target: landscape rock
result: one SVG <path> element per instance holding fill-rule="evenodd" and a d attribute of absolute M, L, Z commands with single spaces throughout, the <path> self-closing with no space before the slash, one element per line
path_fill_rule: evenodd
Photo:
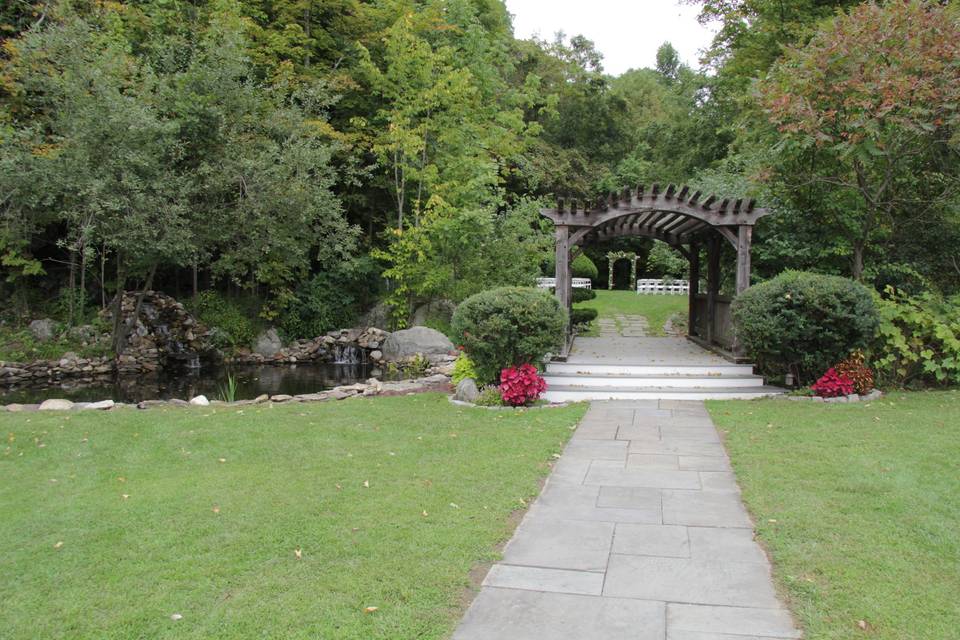
<path fill-rule="evenodd" d="M 54 336 L 55 323 L 52 319 L 46 318 L 32 321 L 29 325 L 29 330 L 36 339 L 42 342 L 50 341 Z"/>
<path fill-rule="evenodd" d="M 369 356 L 370 360 L 374 362 L 378 362 L 383 359 L 383 352 L 379 350 L 375 350 L 370 352 Z"/>
<path fill-rule="evenodd" d="M 210 401 L 203 395 L 198 395 L 190 400 L 188 404 L 195 406 L 210 406 Z"/>
<path fill-rule="evenodd" d="M 255 353 L 267 357 L 272 357 L 279 353 L 283 347 L 282 341 L 275 328 L 271 328 L 258 335 L 254 349 Z"/>
<path fill-rule="evenodd" d="M 87 410 L 107 410 L 111 409 L 115 406 L 115 402 L 111 400 L 98 401 L 100 402 L 87 403 L 83 408 Z"/>
<path fill-rule="evenodd" d="M 479 396 L 479 390 L 475 381 L 471 378 L 462 379 L 458 384 L 454 395 L 454 399 L 462 402 L 473 403 Z"/>
<path fill-rule="evenodd" d="M 293 396 L 284 394 L 278 394 L 270 397 L 270 401 L 277 403 L 283 403 L 291 401 L 293 398 Z"/>
<path fill-rule="evenodd" d="M 456 306 L 453 302 L 446 300 L 436 300 L 429 303 L 422 305 L 415 310 L 413 314 L 411 324 L 414 326 L 424 326 L 429 321 L 434 320 L 449 323 L 452 319 Z"/>
<path fill-rule="evenodd" d="M 254 398 L 252 402 L 255 404 L 263 403 L 269 401 L 270 398 L 268 394 L 262 394 Z"/>
<path fill-rule="evenodd" d="M 42 402 L 39 406 L 39 411 L 61 411 L 73 409 L 74 404 L 73 402 L 65 399 L 49 399 Z"/>
<path fill-rule="evenodd" d="M 386 360 L 395 362 L 408 360 L 420 354 L 427 358 L 439 356 L 449 356 L 454 350 L 454 346 L 447 336 L 433 329 L 425 327 L 412 327 L 414 328 L 399 331 L 389 334 L 383 344 L 381 349 Z"/>

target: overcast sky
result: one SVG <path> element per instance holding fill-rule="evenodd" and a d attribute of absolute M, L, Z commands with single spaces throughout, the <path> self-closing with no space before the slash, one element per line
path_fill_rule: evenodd
<path fill-rule="evenodd" d="M 550 41 L 558 30 L 570 36 L 581 34 L 593 41 L 604 57 L 604 69 L 609 74 L 618 75 L 632 68 L 655 67 L 657 48 L 665 41 L 670 41 L 680 54 L 682 60 L 692 67 L 698 67 L 699 51 L 707 47 L 712 39 L 713 31 L 698 24 L 696 17 L 698 13 L 697 7 L 679 4 L 677 0 L 506 0 L 507 8 L 514 17 L 515 36 L 519 38 L 528 38 L 535 35 Z"/>

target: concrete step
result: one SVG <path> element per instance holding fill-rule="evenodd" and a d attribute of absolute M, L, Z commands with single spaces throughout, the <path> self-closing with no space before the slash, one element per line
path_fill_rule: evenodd
<path fill-rule="evenodd" d="M 545 375 L 564 374 L 592 375 L 607 376 L 613 375 L 628 376 L 654 376 L 658 377 L 691 376 L 748 376 L 753 375 L 753 366 L 749 364 L 656 365 L 652 364 L 603 364 L 568 362 L 551 362 L 547 365 Z"/>
<path fill-rule="evenodd" d="M 645 400 L 650 399 L 673 400 L 694 400 L 753 399 L 776 396 L 782 394 L 784 390 L 774 386 L 758 385 L 751 387 L 678 388 L 674 387 L 596 387 L 590 388 L 575 386 L 550 386 L 542 397 L 551 402 L 557 402 L 601 400 Z"/>
<path fill-rule="evenodd" d="M 676 388 L 680 389 L 715 388 L 745 388 L 763 386 L 765 382 L 761 376 L 725 373 L 705 374 L 673 374 L 666 372 L 659 374 L 635 375 L 637 374 L 553 373 L 548 372 L 544 377 L 549 387 L 618 388 Z"/>

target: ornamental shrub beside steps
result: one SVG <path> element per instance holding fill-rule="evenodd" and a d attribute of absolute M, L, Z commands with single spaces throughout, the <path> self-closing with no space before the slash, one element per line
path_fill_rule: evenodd
<path fill-rule="evenodd" d="M 765 375 L 776 377 L 792 372 L 800 384 L 807 384 L 851 352 L 866 347 L 878 330 L 879 319 L 872 292 L 857 282 L 842 277 L 787 270 L 772 280 L 753 286 L 738 297 L 732 305 L 736 334 L 747 353 Z"/>
<path fill-rule="evenodd" d="M 549 293 L 532 288 L 505 287 L 489 290 L 472 296 L 459 305 L 453 317 L 452 330 L 456 340 L 473 362 L 480 384 L 497 382 L 501 371 L 509 367 L 540 362 L 546 354 L 557 349 L 563 342 L 566 313 Z"/>
<path fill-rule="evenodd" d="M 501 372 L 501 383 L 500 387 L 502 398 L 505 404 L 516 407 L 527 406 L 538 400 L 547 387 L 545 380 L 540 376 L 536 368 L 528 363 L 517 367 L 512 367 L 505 369 Z"/>

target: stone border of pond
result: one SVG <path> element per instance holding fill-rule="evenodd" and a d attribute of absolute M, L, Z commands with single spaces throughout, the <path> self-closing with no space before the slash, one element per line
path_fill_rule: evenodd
<path fill-rule="evenodd" d="M 230 402 L 219 400 L 210 400 L 203 396 L 198 396 L 188 400 L 178 399 L 145 401 L 134 404 L 120 403 L 109 400 L 97 402 L 72 402 L 68 400 L 55 398 L 46 400 L 39 404 L 18 404 L 0 405 L 0 411 L 13 412 L 94 410 L 108 411 L 134 408 L 142 410 L 161 407 L 220 407 L 229 408 L 265 404 L 287 404 L 321 402 L 359 397 L 387 396 L 436 391 L 448 391 L 451 379 L 449 375 L 439 373 L 429 376 L 392 382 L 382 382 L 374 377 L 363 383 L 342 386 L 326 391 L 311 394 L 287 395 L 271 395 L 264 394 L 253 399 Z"/>

